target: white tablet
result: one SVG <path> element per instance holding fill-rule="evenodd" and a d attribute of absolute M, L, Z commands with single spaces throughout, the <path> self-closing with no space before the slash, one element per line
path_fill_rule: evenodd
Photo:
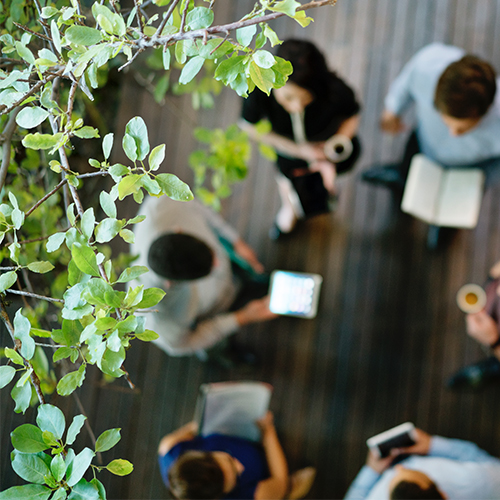
<path fill-rule="evenodd" d="M 416 436 L 414 424 L 410 422 L 406 422 L 372 437 L 366 441 L 367 445 L 378 457 L 383 458 L 389 456 L 391 449 L 396 448 L 403 448 L 411 446 L 416 443 Z"/>
<path fill-rule="evenodd" d="M 320 289 L 323 278 L 317 274 L 278 270 L 274 270 L 271 275 L 270 288 L 270 303 L 269 307 L 272 312 L 276 314 L 307 318 L 312 318 L 316 316 Z"/>

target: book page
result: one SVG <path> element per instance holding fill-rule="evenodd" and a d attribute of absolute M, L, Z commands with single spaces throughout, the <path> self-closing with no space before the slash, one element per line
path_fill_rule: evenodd
<path fill-rule="evenodd" d="M 272 391 L 272 387 L 268 384 L 257 382 L 228 382 L 226 383 L 205 384 L 202 389 L 201 399 L 202 413 L 200 427 L 200 434 L 204 436 L 215 433 L 240 437 L 255 441 L 260 441 L 260 431 L 255 423 L 256 420 L 264 416 L 268 409 Z"/>
<path fill-rule="evenodd" d="M 410 168 L 408 177 L 405 188 L 401 206 L 401 210 L 425 221 L 431 224 L 435 224 L 435 218 L 437 210 L 440 188 L 442 171 L 442 167 L 422 154 L 418 154 L 413 157 Z"/>
<path fill-rule="evenodd" d="M 444 171 L 443 176 L 441 197 L 436 218 L 436 223 L 441 226 L 468 228 L 474 228 L 477 224 L 482 198 L 484 179 L 484 173 L 479 169 L 450 169 Z"/>

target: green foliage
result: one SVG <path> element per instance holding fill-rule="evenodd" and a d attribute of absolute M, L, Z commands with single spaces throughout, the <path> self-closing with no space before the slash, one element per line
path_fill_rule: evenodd
<path fill-rule="evenodd" d="M 145 51 L 150 74 L 144 80 L 159 103 L 170 89 L 176 94 L 191 93 L 194 108 L 210 107 L 224 84 L 244 97 L 256 87 L 267 93 L 286 84 L 292 65 L 272 55 L 264 46 L 282 43 L 274 31 L 261 19 L 268 12 L 284 13 L 304 26 L 310 21 L 295 0 L 257 0 L 252 11 L 236 24 L 238 28 L 231 38 L 227 27 L 214 28 L 213 2 L 194 0 L 180 2 L 166 19 L 156 13 L 147 20 L 135 8 L 124 18 L 118 2 L 93 2 L 90 12 L 73 0 L 54 0 L 48 3 L 6 0 L 0 4 L 0 46 L 5 59 L 0 72 L 0 124 L 3 131 L 10 119 L 14 130 L 2 136 L 3 161 L 2 170 L 8 172 L 6 184 L 0 187 L 0 244 L 0 259 L 6 268 L 0 276 L 3 316 L 9 316 L 3 300 L 16 286 L 22 294 L 33 288 L 40 300 L 15 311 L 13 317 L 5 320 L 14 342 L 2 351 L 9 363 L 0 365 L 0 388 L 9 388 L 17 413 L 23 413 L 38 401 L 36 425 L 24 424 L 13 430 L 11 463 L 15 472 L 29 484 L 0 491 L 0 499 L 105 500 L 106 492 L 95 474 L 103 469 L 120 476 L 132 473 L 133 465 L 120 458 L 103 467 L 92 464 L 95 454 L 111 449 L 120 439 L 119 428 L 102 432 L 93 449 L 72 449 L 86 418 L 76 414 L 68 428 L 62 410 L 44 402 L 44 396 L 56 390 L 59 396 L 68 396 L 84 384 L 88 365 L 94 365 L 108 378 L 122 378 L 128 350 L 135 339 L 148 343 L 159 336 L 145 327 L 145 317 L 135 313 L 155 306 L 164 298 L 165 291 L 135 283 L 148 268 L 133 265 L 131 256 L 111 258 L 110 244 L 118 237 L 131 244 L 134 240 L 133 226 L 145 218 L 119 219 L 117 203 L 130 195 L 140 204 L 146 194 L 187 201 L 194 198 L 189 186 L 172 174 L 161 171 L 166 155 L 166 144 L 150 146 L 146 122 L 139 116 L 128 121 L 121 146 L 127 159 L 123 164 L 110 162 L 115 141 L 92 101 L 112 69 L 142 62 L 137 56 Z M 247 137 L 234 125 L 225 130 L 197 131 L 197 139 L 208 144 L 208 151 L 194 153 L 190 160 L 196 174 L 196 193 L 202 200 L 215 206 L 230 193 L 231 184 L 245 178 L 250 148 Z M 93 172 L 80 172 L 71 156 L 87 141 L 99 146 L 92 158 L 85 157 Z M 109 178 L 111 187 L 93 189 L 92 179 Z M 171 2 L 156 0 L 152 3 L 164 14 Z M 83 199 L 92 190 L 96 191 L 93 200 Z M 94 477 L 85 478 L 91 468 Z"/>

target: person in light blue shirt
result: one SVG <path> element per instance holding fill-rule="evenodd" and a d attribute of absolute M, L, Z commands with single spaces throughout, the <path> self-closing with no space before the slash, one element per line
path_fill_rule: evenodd
<path fill-rule="evenodd" d="M 429 435 L 420 429 L 416 429 L 416 444 L 408 448 L 394 449 L 389 457 L 379 458 L 370 450 L 366 464 L 358 474 L 348 491 L 344 500 L 407 500 L 428 499 L 473 500 L 498 500 L 500 496 L 500 459 L 493 457 L 472 442 Z M 411 455 L 400 460 L 406 453 Z M 392 464 L 398 462 L 397 466 Z"/>
<path fill-rule="evenodd" d="M 400 165 L 366 170 L 363 175 L 364 180 L 397 188 L 404 187 L 411 157 L 419 151 L 445 167 L 462 168 L 480 167 L 486 172 L 488 186 L 500 179 L 500 93 L 496 92 L 499 82 L 492 66 L 478 57 L 466 55 L 463 49 L 434 42 L 418 51 L 405 66 L 390 86 L 380 124 L 386 133 L 397 134 L 410 128 L 404 120 L 404 113 L 414 104 L 416 115 L 416 126 L 409 139 L 404 159 Z"/>

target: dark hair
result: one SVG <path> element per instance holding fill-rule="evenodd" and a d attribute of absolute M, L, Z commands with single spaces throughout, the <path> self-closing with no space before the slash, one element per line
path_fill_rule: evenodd
<path fill-rule="evenodd" d="M 434 104 L 438 111 L 446 115 L 456 118 L 480 118 L 485 115 L 494 100 L 496 89 L 496 78 L 495 71 L 490 64 L 474 56 L 467 55 L 447 67 L 440 77 L 435 92 Z"/>
<path fill-rule="evenodd" d="M 329 84 L 332 74 L 329 70 L 324 56 L 314 44 L 306 40 L 294 39 L 289 39 L 284 41 L 277 51 L 276 55 L 286 60 L 290 61 L 293 67 L 293 72 L 289 77 L 289 81 L 311 92 L 316 95 L 322 95 L 326 90 Z"/>
<path fill-rule="evenodd" d="M 434 482 L 431 482 L 430 486 L 426 489 L 422 489 L 419 485 L 413 482 L 402 480 L 393 488 L 390 494 L 390 500 L 441 500 L 445 498 L 439 490 Z"/>
<path fill-rule="evenodd" d="M 217 462 L 210 452 L 189 450 L 183 453 L 173 464 L 168 473 L 168 477 L 171 491 L 174 496 L 179 499 L 188 499 L 192 500 L 205 499 L 209 499 L 214 500 L 222 498 L 224 494 L 224 478 L 223 473 Z"/>
<path fill-rule="evenodd" d="M 204 277 L 209 274 L 213 266 L 214 254 L 211 248 L 207 246 L 204 242 L 193 236 L 181 233 L 168 233 L 159 237 L 151 244 L 148 255 L 148 264 L 153 271 L 164 278 L 174 280 L 192 280 Z"/>

